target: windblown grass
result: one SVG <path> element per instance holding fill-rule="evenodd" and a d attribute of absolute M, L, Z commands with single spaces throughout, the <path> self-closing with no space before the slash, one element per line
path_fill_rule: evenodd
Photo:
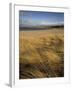
<path fill-rule="evenodd" d="M 63 30 L 54 30 L 50 31 L 52 30 L 48 31 L 48 30 L 46 31 L 38 31 L 32 32 L 34 31 L 30 32 L 32 31 L 28 32 L 29 31 L 25 32 L 27 31 L 20 31 L 20 35 L 19 42 L 20 43 L 19 50 L 19 78 L 22 79 L 40 78 L 59 77 L 63 77 L 64 75 L 64 35 Z M 30 37 L 29 35 L 30 33 Z"/>

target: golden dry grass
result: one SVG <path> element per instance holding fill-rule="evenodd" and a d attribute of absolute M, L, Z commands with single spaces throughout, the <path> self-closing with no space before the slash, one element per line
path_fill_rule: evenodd
<path fill-rule="evenodd" d="M 19 64 L 20 62 L 19 66 L 20 64 L 19 71 L 19 78 L 22 79 L 38 78 L 56 77 L 63 77 L 64 75 L 64 35 L 63 28 L 58 28 L 58 30 L 56 29 L 51 30 L 47 30 L 31 31 L 20 31 L 19 44 L 20 44 L 19 47 Z"/>

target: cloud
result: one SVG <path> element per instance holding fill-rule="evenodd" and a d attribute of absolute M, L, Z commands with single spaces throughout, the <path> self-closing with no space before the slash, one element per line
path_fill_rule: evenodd
<path fill-rule="evenodd" d="M 46 20 L 48 21 L 44 20 L 35 20 L 28 18 L 29 19 L 21 18 L 20 21 L 20 27 L 29 27 L 42 25 L 49 25 L 47 26 L 54 25 L 61 25 L 62 24 L 63 26 L 64 22 L 60 21 L 62 22 L 52 21 L 50 21 Z"/>

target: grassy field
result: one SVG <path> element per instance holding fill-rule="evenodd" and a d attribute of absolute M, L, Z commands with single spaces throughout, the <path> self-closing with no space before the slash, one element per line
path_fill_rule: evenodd
<path fill-rule="evenodd" d="M 46 78 L 59 77 L 63 77 L 64 75 L 64 32 L 63 28 L 53 28 L 55 29 L 45 30 L 25 31 L 20 31 L 19 34 L 19 78 L 21 79 L 25 79 L 40 78 Z"/>

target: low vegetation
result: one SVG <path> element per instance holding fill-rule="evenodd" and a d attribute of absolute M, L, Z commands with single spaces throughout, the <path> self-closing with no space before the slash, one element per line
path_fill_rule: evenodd
<path fill-rule="evenodd" d="M 51 30 L 47 31 L 49 30 L 41 31 L 42 30 L 38 31 L 31 31 L 33 32 L 29 31 L 30 32 L 26 31 L 28 32 L 24 31 L 20 31 L 19 46 L 19 78 L 22 79 L 40 78 L 44 78 L 57 77 L 63 77 L 64 75 L 64 38 L 63 27 L 62 29 L 60 28 L 62 30 L 57 29 L 59 30 L 53 29 L 55 30 Z"/>

